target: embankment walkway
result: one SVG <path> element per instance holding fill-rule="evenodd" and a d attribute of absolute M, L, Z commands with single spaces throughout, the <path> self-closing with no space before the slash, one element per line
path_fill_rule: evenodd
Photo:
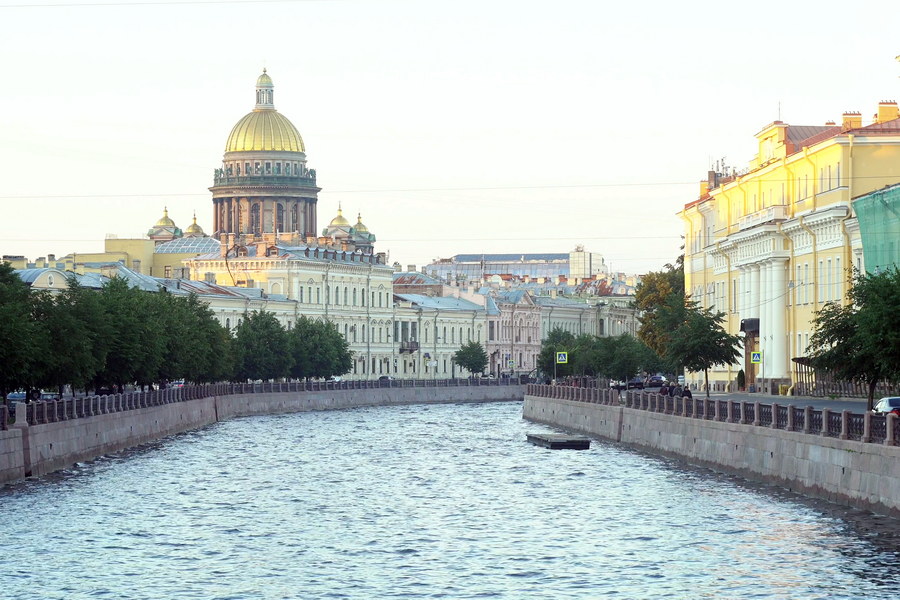
<path fill-rule="evenodd" d="M 18 405 L 15 424 L 8 425 L 5 407 L 0 408 L 0 485 L 30 476 L 38 476 L 107 454 L 144 444 L 168 436 L 236 417 L 374 406 L 471 402 L 522 401 L 525 386 L 506 380 L 476 380 L 428 380 L 323 382 L 258 384 L 220 384 L 171 388 L 164 390 L 89 397 Z"/>
<path fill-rule="evenodd" d="M 900 419 L 892 415 L 861 414 L 751 402 L 698 398 L 684 400 L 645 392 L 629 392 L 622 395 L 610 390 L 529 384 L 526 391 L 523 414 L 526 419 L 604 438 L 653 453 L 676 457 L 691 463 L 742 476 L 748 479 L 779 485 L 803 494 L 900 518 Z"/>

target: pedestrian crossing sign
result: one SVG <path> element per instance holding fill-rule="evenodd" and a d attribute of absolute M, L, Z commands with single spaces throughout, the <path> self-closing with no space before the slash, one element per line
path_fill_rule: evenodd
<path fill-rule="evenodd" d="M 756 352 L 751 352 L 751 363 L 756 364 L 760 364 L 762 361 L 762 352 L 758 351 Z"/>
<path fill-rule="evenodd" d="M 567 364 L 568 361 L 567 356 L 567 352 L 557 352 L 556 355 L 556 363 L 559 364 Z"/>

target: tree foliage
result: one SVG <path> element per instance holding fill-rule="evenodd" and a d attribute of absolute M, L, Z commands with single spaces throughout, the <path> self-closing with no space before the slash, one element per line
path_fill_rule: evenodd
<path fill-rule="evenodd" d="M 868 409 L 872 411 L 876 386 L 883 381 L 897 381 L 900 377 L 900 271 L 895 267 L 880 273 L 870 274 L 854 273 L 853 285 L 848 293 L 849 303 L 845 306 L 829 303 L 816 313 L 813 322 L 814 332 L 810 339 L 810 353 L 814 367 L 828 370 L 837 378 L 866 385 L 868 389 L 867 398 Z"/>
<path fill-rule="evenodd" d="M 674 298 L 681 299 L 685 298 L 683 255 L 677 260 L 675 265 L 668 264 L 663 271 L 649 273 L 643 277 L 636 290 L 635 305 L 640 312 L 639 320 L 641 324 L 637 337 L 660 356 L 665 356 L 665 348 L 669 341 L 671 333 L 670 324 L 663 322 L 666 316 L 660 312 L 663 307 Z"/>
<path fill-rule="evenodd" d="M 475 341 L 471 341 L 461 346 L 461 347 L 452 357 L 453 363 L 471 373 L 482 373 L 486 368 L 488 361 L 488 357 L 486 351 L 480 343 Z"/>
<path fill-rule="evenodd" d="M 666 306 L 670 308 L 672 312 L 663 315 L 663 321 L 668 321 L 676 316 L 680 321 L 673 324 L 670 320 L 671 332 L 670 339 L 665 349 L 665 355 L 668 361 L 682 366 L 692 372 L 703 372 L 708 397 L 709 393 L 708 370 L 716 365 L 729 365 L 739 361 L 742 339 L 738 336 L 727 333 L 724 328 L 725 315 L 708 308 L 701 308 L 696 301 L 686 300 L 676 309 L 673 302 L 667 302 Z"/>
<path fill-rule="evenodd" d="M 236 380 L 260 379 L 265 380 L 286 377 L 290 372 L 291 360 L 288 336 L 273 314 L 265 311 L 253 311 L 245 314 L 243 319 L 235 330 L 235 368 L 234 375 Z"/>
<path fill-rule="evenodd" d="M 537 367 L 544 374 L 551 377 L 554 373 L 558 377 L 565 377 L 573 374 L 574 362 L 575 336 L 571 333 L 560 328 L 554 328 L 548 335 L 547 339 L 542 343 L 542 347 L 537 359 Z M 570 353 L 568 358 L 570 362 L 561 364 L 556 363 L 557 352 L 565 352 Z"/>
<path fill-rule="evenodd" d="M 291 364 L 289 371 L 291 376 L 299 379 L 324 378 L 345 374 L 353 368 L 353 359 L 349 344 L 332 323 L 302 316 L 288 333 Z"/>
<path fill-rule="evenodd" d="M 40 330 L 36 321 L 32 316 L 32 304 L 29 287 L 17 276 L 9 263 L 0 263 L 0 394 L 3 398 L 11 391 L 26 387 L 31 381 L 34 370 L 40 359 L 41 353 L 49 350 L 45 340 L 41 339 Z"/>

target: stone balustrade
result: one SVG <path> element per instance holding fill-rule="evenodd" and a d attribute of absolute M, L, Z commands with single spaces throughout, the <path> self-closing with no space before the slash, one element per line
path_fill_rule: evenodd
<path fill-rule="evenodd" d="M 758 402 L 738 402 L 726 399 L 698 397 L 691 398 L 671 397 L 645 391 L 629 391 L 621 393 L 616 390 L 535 384 L 528 384 L 527 395 L 617 406 L 691 418 L 710 420 L 725 423 L 738 423 L 840 439 L 896 446 L 900 445 L 900 424 L 894 414 L 855 413 L 850 411 L 834 411 L 774 403 L 770 404 Z"/>

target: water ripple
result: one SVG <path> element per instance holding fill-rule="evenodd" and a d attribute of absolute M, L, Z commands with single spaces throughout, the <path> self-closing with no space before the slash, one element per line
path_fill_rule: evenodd
<path fill-rule="evenodd" d="M 522 421 L 520 404 L 369 408 L 234 420 L 77 466 L 67 471 L 0 489 L 3 551 L 0 555 L 0 595 L 5 600 L 114 598 L 119 599 L 261 599 L 500 598 L 738 599 L 751 598 L 896 598 L 900 536 L 895 520 L 803 499 L 777 488 L 756 485 L 597 441 L 589 451 L 551 451 L 525 443 L 525 432 L 548 429 Z"/>

